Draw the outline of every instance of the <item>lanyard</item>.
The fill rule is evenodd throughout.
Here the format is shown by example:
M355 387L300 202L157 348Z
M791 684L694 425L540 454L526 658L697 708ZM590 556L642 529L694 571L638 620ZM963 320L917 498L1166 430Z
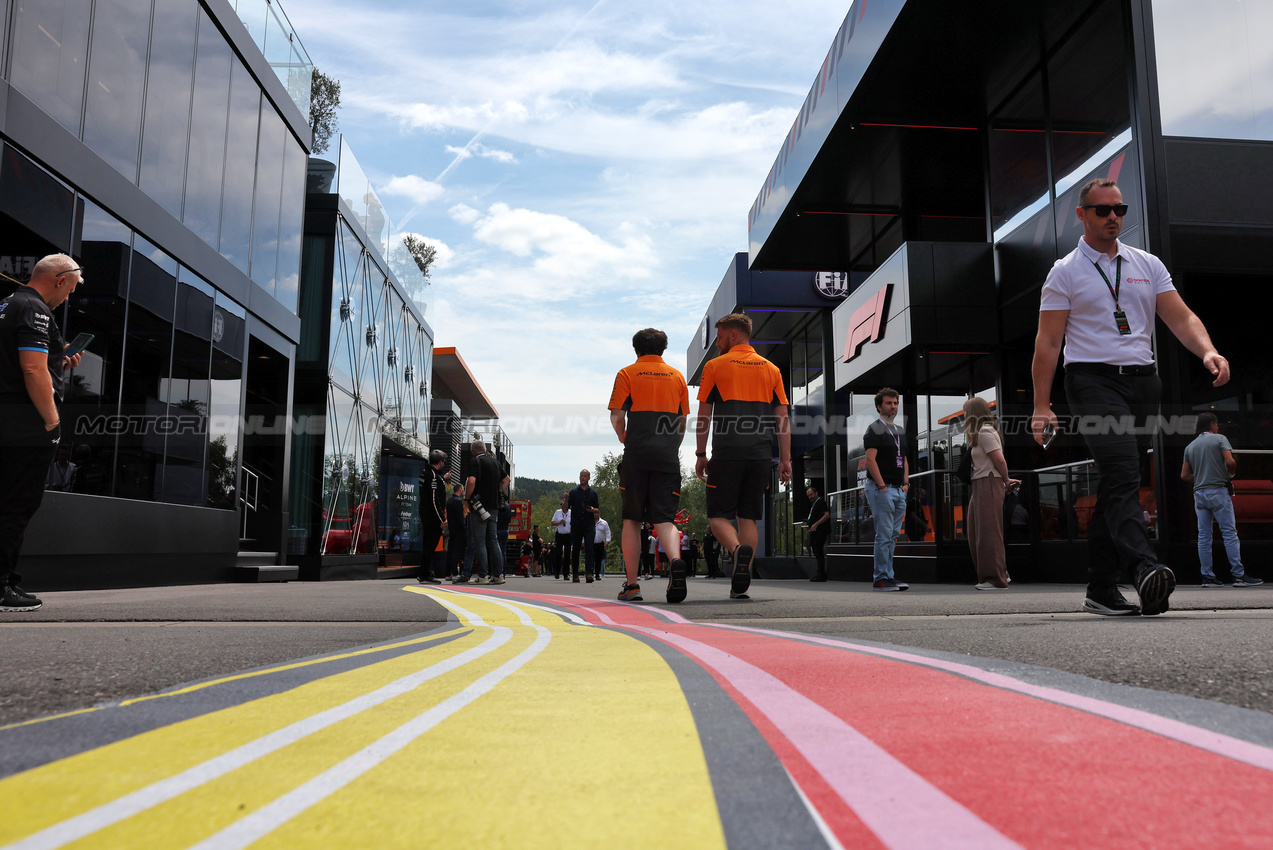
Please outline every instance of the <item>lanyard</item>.
M899 428L895 431L893 426L883 422L882 418L878 420L887 432L894 440L898 456L901 457L901 433Z
M1121 265L1122 257L1119 255L1116 262L1116 279L1115 284L1111 285L1106 274L1101 268L1097 262L1093 262L1094 266L1107 286L1115 302L1115 309L1120 311L1119 302L1119 294L1121 286Z

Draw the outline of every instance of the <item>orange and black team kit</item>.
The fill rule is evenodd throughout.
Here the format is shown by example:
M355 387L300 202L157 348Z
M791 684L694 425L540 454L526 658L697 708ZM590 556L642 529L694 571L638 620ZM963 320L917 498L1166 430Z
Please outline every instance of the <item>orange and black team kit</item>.
M610 410L624 410L627 414L624 453L619 469L623 519L654 523L672 522L679 507L680 471L679 447L682 441L681 418L689 413L688 388L683 375L657 355L644 355L617 373L609 406Z
M705 364L697 400L712 404L712 451L708 466L707 491L708 517L762 519L765 493L770 485L775 431L774 406L788 404L780 371L774 364L762 357L749 345L738 345Z

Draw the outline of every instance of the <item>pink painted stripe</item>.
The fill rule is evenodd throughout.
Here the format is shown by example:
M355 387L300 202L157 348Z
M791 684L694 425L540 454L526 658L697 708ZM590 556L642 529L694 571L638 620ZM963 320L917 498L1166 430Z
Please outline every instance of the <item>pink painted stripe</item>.
M990 685L1080 710L1163 736L1219 755L1263 769L1273 771L1273 749L1141 710L1053 688L1027 683L1003 674L987 671L974 666L839 640L808 635L724 624L703 624L711 627L786 638L850 650L928 667L959 675Z
M785 736L854 813L889 848L939 847L989 850L1020 847L838 717L768 673L728 653L670 631L617 623L623 629L646 633L678 648L719 672ZM609 616L593 611L607 622L613 623Z

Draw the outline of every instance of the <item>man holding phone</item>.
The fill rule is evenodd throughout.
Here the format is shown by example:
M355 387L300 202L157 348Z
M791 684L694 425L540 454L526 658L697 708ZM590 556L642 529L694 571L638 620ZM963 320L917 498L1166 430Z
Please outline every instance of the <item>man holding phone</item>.
M1098 177L1082 186L1076 213L1085 230L1075 250L1055 263L1042 288L1039 321L1033 364L1034 408L1031 425L1035 440L1043 445L1057 421L1050 404L1051 389L1063 338L1065 347L1065 393L1073 415L1104 427L1084 429L1083 437L1100 470L1097 497L1088 532L1089 581L1083 611L1101 615L1155 615L1167 611L1176 576L1168 566L1158 563L1140 503L1139 451L1136 435L1112 426L1128 415L1141 423L1158 412L1161 389L1151 342L1156 314L1214 376L1214 387L1229 381L1229 363L1216 351L1202 322L1184 303L1161 260L1149 253L1123 244L1118 240L1127 206L1115 181ZM1124 568L1132 571L1141 605L1130 604L1116 587Z
M16 571L25 528L41 504L47 472L57 450L61 435L58 405L62 397L64 369L78 367L81 355L66 356L67 347L52 312L64 303L83 279L83 272L72 258L62 253L44 257L35 264L29 284L20 287L0 303L0 595L0 613L35 611L43 603L17 586L21 578Z

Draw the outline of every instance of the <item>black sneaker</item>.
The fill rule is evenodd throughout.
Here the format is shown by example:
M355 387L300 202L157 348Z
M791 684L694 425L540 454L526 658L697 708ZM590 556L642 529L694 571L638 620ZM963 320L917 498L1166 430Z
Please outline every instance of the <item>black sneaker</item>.
M457 584L468 583L470 580L470 578L466 576L461 575L451 580L453 584Z
M1214 576L1203 576L1201 583L1201 587L1206 588L1215 588L1224 586L1220 580Z
M666 594L667 603L678 603L683 601L687 595L686 575L687 571L685 562L679 558L670 562L669 569L669 579Z
M0 597L0 613L7 612L29 612L37 610L42 606L42 601L32 595L28 594L15 585L6 585L3 589L3 593Z
M733 565L730 599L748 599L747 591L751 580L751 569L754 551L752 546L745 544L740 544L735 551L732 559Z
M417 577L418 583L422 584L441 585L441 581L430 576L421 575Z
M1236 588L1258 586L1264 584L1264 580L1248 575L1243 576L1243 577L1235 579L1232 586Z
M1169 598L1175 587L1175 575L1166 565L1157 564L1144 567L1138 575L1136 585L1143 615L1156 615L1167 611L1169 607Z
M810 578L809 581L814 582L826 582L828 578L824 575L819 574Z
M1137 615L1141 613L1141 608L1125 599L1116 587L1105 591L1094 591L1090 589L1081 609L1087 612L1105 616L1120 616Z

